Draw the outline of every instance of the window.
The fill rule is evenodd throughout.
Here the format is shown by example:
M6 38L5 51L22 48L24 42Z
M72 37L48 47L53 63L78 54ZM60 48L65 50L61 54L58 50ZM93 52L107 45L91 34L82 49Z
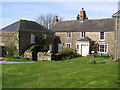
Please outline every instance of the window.
M71 32L67 32L67 38L70 38L71 36Z
M76 49L79 49L79 44L76 44Z
M35 44L35 35L33 34L31 34L31 44Z
M85 38L85 32L81 32L81 38Z
M52 51L52 45L49 45L49 49L51 53Z
M99 45L99 52L102 53L107 53L108 49L108 45L106 44L103 44Z
M104 32L100 32L100 38L99 36L100 40L104 40L105 37L105 33Z
M66 47L71 48L71 43L66 43Z
M43 38L46 39L46 34L43 34Z

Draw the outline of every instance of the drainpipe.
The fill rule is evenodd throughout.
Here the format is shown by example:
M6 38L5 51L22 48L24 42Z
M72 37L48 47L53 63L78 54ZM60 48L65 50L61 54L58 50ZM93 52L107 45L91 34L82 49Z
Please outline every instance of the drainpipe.
M116 36L116 46L115 44L116 49L115 53L116 57L115 56L115 61L117 61L118 57L118 16L116 16L116 34L115 32Z

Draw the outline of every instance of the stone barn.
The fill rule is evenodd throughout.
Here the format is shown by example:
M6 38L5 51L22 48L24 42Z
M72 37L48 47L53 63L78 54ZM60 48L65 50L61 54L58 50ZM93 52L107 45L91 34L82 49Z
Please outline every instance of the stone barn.
M44 51L43 50L43 49L47 51L50 50L52 53L54 45L53 44L54 38L54 34L53 32L49 30L37 23L33 21L21 20L18 21L2 29L2 42L3 42L5 46L12 45L16 47L15 49L17 50L14 52L15 57L16 56L23 56L25 52L26 51L31 49L32 47L33 53L33 57L36 57L37 53L38 52ZM45 48L40 48L37 42L36 43L36 38L41 35L45 37L41 38L45 40L49 39L45 44L43 47Z

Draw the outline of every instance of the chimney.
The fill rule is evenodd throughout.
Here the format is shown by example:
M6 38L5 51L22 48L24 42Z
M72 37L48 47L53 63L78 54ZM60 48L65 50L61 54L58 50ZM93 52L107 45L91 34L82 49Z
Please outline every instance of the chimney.
M58 18L58 16L56 16L55 19L54 24L59 21Z
M82 10L80 12L80 20L83 21L86 19L88 19L86 16L86 12L83 7Z
M55 21L58 22L59 20L58 21L58 17L57 15Z
M76 20L80 20L80 15L78 14L76 18L78 19Z

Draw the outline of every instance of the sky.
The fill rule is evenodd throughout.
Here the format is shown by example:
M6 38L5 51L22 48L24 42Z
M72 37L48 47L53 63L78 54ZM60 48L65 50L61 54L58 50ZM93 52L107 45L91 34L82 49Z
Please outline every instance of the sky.
M30 0L16 0L18 1L12 0L2 0L2 2L0 2L0 13L1 11L0 18L0 28L2 28L15 22L21 19L26 20L28 20L35 21L37 17L41 15L41 14L45 14L50 13L55 14L61 17L63 17L63 20L76 20L76 17L79 13L82 7L83 8L84 8L88 17L88 19L96 19L107 18L111 18L112 14L116 12L118 9L118 1L120 0L105 0L101 2L100 0L99 1L91 0L90 1L86 0L82 0L78 1L79 0L74 0L74 2L71 0L67 0L67 2L62 1L56 1L56 2L53 0L50 2L46 0L42 1Z

